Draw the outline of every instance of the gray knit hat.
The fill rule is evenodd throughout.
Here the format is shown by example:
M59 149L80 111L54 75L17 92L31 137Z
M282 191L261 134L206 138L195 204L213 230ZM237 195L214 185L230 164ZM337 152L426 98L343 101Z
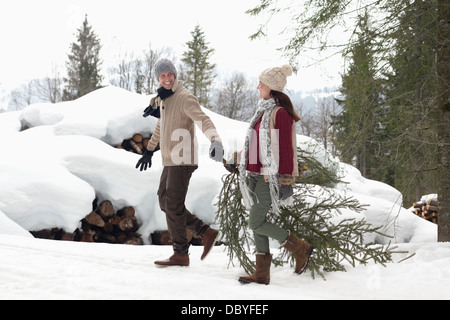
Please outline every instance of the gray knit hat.
M173 63L173 62L165 58L160 58L155 64L154 68L155 72L155 76L158 80L159 79L159 75L166 72L170 72L174 74L175 78L177 78L177 72L176 68Z
M293 75L293 68L289 65L283 65L282 67L278 67L272 68L267 69L262 72L259 78L260 81L266 85L272 90L282 92L287 82L287 77Z

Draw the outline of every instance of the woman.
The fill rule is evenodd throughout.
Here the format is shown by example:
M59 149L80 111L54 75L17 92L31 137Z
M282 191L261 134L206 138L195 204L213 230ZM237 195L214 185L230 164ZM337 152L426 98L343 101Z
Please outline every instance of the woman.
M269 237L278 240L282 246L292 253L296 260L295 273L300 274L306 269L313 246L297 237L287 230L267 221L266 217L271 205L274 212L280 213L279 201L284 201L293 195L293 185L298 172L296 145L296 134L295 123L301 119L294 111L292 103L287 95L282 92L286 84L286 77L292 75L292 68L288 64L281 67L271 68L262 72L259 78L260 82L258 88L260 95L259 107L251 121L246 137L244 150L241 154L239 170L240 174L240 186L245 206L250 210L249 221L249 227L253 230L256 249L256 272L249 276L239 278L240 283L257 283L269 285L270 279L270 269L272 258L269 245Z

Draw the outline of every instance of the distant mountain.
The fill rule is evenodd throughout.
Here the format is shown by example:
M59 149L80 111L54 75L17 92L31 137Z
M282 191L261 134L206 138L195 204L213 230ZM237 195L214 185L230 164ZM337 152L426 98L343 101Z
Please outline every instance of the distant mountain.
M303 104L305 111L315 110L318 99L322 98L326 98L332 96L337 97L341 95L339 91L339 86L333 87L328 87L320 89L316 89L312 91L302 91L288 90L287 93L293 103L294 107L298 107L299 105Z

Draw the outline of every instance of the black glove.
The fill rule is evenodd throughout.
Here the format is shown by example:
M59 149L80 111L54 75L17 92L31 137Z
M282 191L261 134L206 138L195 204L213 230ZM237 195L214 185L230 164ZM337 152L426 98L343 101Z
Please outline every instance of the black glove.
M280 185L279 192L280 200L285 200L292 196L293 194L293 189L292 185Z
M152 157L154 152L149 150L145 149L143 155L136 165L136 169L140 167L140 171L147 170L147 168L150 168L152 164Z
M143 117L145 117L152 116L159 119L160 117L160 107L158 107L155 109L152 108L152 106L148 106L144 111Z

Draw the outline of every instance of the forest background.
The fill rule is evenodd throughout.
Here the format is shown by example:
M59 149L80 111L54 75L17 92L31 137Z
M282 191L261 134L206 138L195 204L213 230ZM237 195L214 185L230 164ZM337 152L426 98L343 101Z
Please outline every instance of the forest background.
M402 192L407 207L426 194L439 193L441 206L440 225L446 227L440 231L441 239L450 240L449 223L449 144L449 47L449 2L440 0L415 0L315 1L283 1L262 0L253 2L253 8L247 10L248 16L263 17L260 26L255 25L255 33L250 38L282 38L279 55L287 60L298 69L301 64L300 56L305 52L326 52L325 57L340 56L343 62L340 85L319 92L313 97L314 103L307 105L295 89L289 92L297 110L303 119L298 126L298 133L315 138L336 156L359 169L364 177L387 183ZM117 65L103 66L101 41L86 15L83 24L76 30L76 40L71 44L63 76L61 67L54 66L51 76L29 81L8 94L8 111L18 110L32 103L47 101L56 102L75 99L106 85L114 85L136 92L149 95L154 93L157 85L152 66L160 56L164 56L176 61L180 72L179 76L205 107L231 118L242 120L250 119L257 104L256 79L241 72L234 72L218 80L217 67L214 61L215 48L210 45L206 31L198 23L191 32L191 40L187 42L179 53L168 47L153 49L151 45L143 52L124 52L117 56ZM343 30L346 37L335 37L338 31ZM101 68L107 68L107 80ZM280 21L279 16L284 16L284 26Z

